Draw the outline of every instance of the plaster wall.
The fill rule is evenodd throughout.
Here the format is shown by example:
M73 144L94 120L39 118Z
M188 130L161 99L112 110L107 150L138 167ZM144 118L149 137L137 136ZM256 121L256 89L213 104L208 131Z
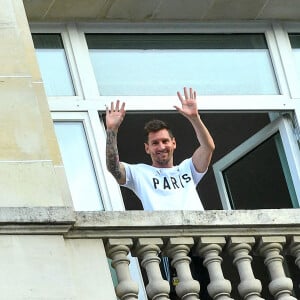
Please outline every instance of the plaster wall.
M299 20L300 14L300 1L296 0L200 0L127 0L56 0L24 0L24 3L28 17L31 21L36 22L82 21L95 22L120 21L129 22L176 21L202 21L200 22L218 21L269 20L279 19L284 20Z

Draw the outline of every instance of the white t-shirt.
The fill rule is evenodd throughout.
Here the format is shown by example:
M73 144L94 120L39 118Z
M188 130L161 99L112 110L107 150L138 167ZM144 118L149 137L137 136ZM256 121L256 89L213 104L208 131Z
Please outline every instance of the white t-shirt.
M132 164L124 163L126 174L126 183L122 185L130 189L138 196L142 203L145 210L149 211L156 210L204 210L195 187L206 173L200 173L196 171L191 158L185 160L180 164L171 168L158 168L144 164Z

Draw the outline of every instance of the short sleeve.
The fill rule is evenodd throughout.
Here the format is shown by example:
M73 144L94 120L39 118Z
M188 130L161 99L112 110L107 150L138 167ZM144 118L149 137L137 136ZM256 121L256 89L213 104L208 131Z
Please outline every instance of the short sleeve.
M125 184L121 185L122 186L132 189L134 188L134 183L132 171L131 165L127 163L123 162L121 163L124 165L125 171Z
M193 179L196 185L197 184L198 184L204 175L206 174L207 170L205 172L201 173L196 170L194 165L192 161L192 158L189 158L188 161L189 161L189 165Z

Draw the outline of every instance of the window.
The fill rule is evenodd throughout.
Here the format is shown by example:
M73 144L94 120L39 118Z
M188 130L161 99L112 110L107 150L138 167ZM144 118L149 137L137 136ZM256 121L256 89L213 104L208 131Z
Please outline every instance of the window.
M218 185L219 190L224 209L251 209L274 208L286 208L299 207L299 203L297 197L299 183L297 173L293 177L294 161L298 161L298 157L288 160L285 154L293 152L292 148L297 146L295 138L289 133L292 129L289 118L285 117L276 120L269 124L243 143L217 161L213 166ZM285 143L282 142L282 138L285 138Z
M175 130L178 146L175 152L175 163L192 154L197 144L192 128L187 120L171 109L177 103L176 92L184 86L191 86L198 91L201 115L216 141L216 150L213 157L213 163L220 161L236 148L271 123L269 115L272 111L291 112L297 109L287 93L286 78L282 78L284 64L280 64L280 58L278 49L283 41L273 34L274 28L257 28L252 34L251 29L238 32L236 27L234 31L206 30L205 34L198 30L163 33L157 30L143 30L138 33L133 30L111 30L92 28L79 24L75 26L55 27L47 34L37 29L33 37L48 95L55 96L48 99L51 111L63 113L66 118L57 118L56 130L59 139L67 139L67 131L74 131L74 135L81 137L81 143L86 145L85 155L89 158L89 170L95 190L93 209L115 208L123 210L123 198L127 209L142 209L140 203L128 190L122 189L122 199L119 187L107 171L105 165L105 130L104 123L105 105L118 98L126 101L127 113L125 120L119 132L119 151L121 160L132 162L149 161L144 152L142 128L146 120L156 117L167 120ZM285 147L286 141L279 135L270 137L255 150L250 150L255 160L259 150L266 152L281 149L277 161L282 173L281 179L286 185L286 192L289 196L293 207L298 203L297 188L291 189L297 184L296 171L291 171L290 155ZM211 167L197 188L205 209L223 209L222 196ZM227 190L233 191L232 178L241 172L237 168L252 156L247 155L222 171L227 179ZM70 117L74 112L86 114L92 125L88 129L83 121ZM72 99L69 97L75 94L72 76L80 90L87 91ZM97 155L91 148L91 136L97 143ZM59 69L50 68L49 62L57 62ZM65 162L71 155L63 154ZM73 193L77 194L75 184ZM288 164L282 164L285 158ZM69 70L69 59L72 65ZM68 168L73 167L71 162Z
M283 119L281 123L271 122L269 113L237 113L202 113L201 116L215 140L216 147L211 166L207 173L198 185L198 192L205 209L251 209L295 207L299 207L299 176L295 164L299 159L299 150L290 120ZM158 113L132 114L128 112L118 133L119 147L119 152L121 160L131 163L136 163L140 162L151 163L149 157L144 150L144 142L143 127L146 122L154 118L160 118L168 122L176 137L177 145L174 155L174 161L176 165L187 157L192 155L197 146L197 141L192 128L188 121L176 113ZM131 191L125 188L121 188L126 209L130 210L143 209L141 203ZM255 197L255 201L250 197Z
M32 35L38 61L47 96L71 96L75 95L74 89L66 55L60 34L34 34Z
M70 120L58 120L54 122L56 135L58 140L67 177L72 197L75 210L82 211L88 211L103 210L104 208L96 174L93 159L91 155L90 147L86 133L84 120L80 120L77 115L77 120L74 118Z
M289 36L292 49L295 63L297 71L299 77L300 79L300 34L290 34Z
M101 95L173 95L178 88L184 86L192 86L204 95L253 94L275 94L279 93L267 45L263 34L159 34L86 34L86 38L99 89Z

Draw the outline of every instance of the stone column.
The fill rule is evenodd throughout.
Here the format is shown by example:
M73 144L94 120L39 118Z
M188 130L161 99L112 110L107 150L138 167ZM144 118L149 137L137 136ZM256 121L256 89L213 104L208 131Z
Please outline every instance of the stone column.
M237 267L241 282L238 286L239 293L244 300L263 300L260 294L262 290L262 286L260 281L254 277L253 271L251 266L252 258L249 254L252 248L255 243L254 237L231 237L229 240L229 245L228 250L234 256L233 264Z
M291 242L290 246L289 251L295 258L295 263L298 267L300 270L300 236L293 236L291 240Z
M128 256L131 247L132 247L133 243L131 239L125 239L119 238L121 239L108 239L106 246L106 253L108 257L112 259L112 266L116 271L117 276L118 280L118 284L116 288L116 295L122 300L131 300L138 299L138 285L131 278L129 268L130 260Z
M234 300L230 297L231 289L231 285L230 281L225 279L222 271L221 264L223 260L219 255L221 253L222 249L226 242L224 237L201 237L196 247L196 252L205 259L204 260L203 265L208 269L210 280L208 287L208 292L211 297L215 300Z
M53 299L59 295L63 299L73 299L75 290L71 279L73 274L67 258L63 235L66 231L59 220L59 211L65 215L63 222L69 224L74 221L72 203L59 149L37 61L27 18L22 0L0 0L0 106L0 210L3 217L3 211L11 209L15 211L15 220L28 220L10 230L9 235L1 235L0 249L1 265L5 265L6 276L2 278L0 285L1 299ZM8 253L10 263L6 264L5 259ZM21 230L27 234L20 234ZM45 224L40 226L36 224Z
M0 96L1 100L0 111L0 139L1 143L0 152L0 173L6 175L0 177L0 188L1 192L0 207L67 206L72 206L70 195L57 141L55 135L53 125L36 58L30 31L22 0L1 0L0 19L0 37L1 41L0 54Z
M286 277L282 264L283 260L283 256L279 254L283 250L283 245L286 241L285 237L281 236L271 236L269 237L261 237L260 243L258 249L261 255L265 258L264 262L268 269L271 279L269 286L270 293L273 295L276 300L295 300L297 299L291 296L293 287L292 279Z
M161 273L159 265L160 261L161 261L158 255L160 252L160 248L163 244L162 239L158 238L139 238L132 252L134 256L136 256L142 259L141 265L146 271L149 283L146 287L146 291L148 296L151 300L165 300L169 299L170 287L168 281L164 280Z
M199 282L192 278L191 271L189 265L191 261L191 258L187 256L190 250L190 247L194 245L194 241L192 237L181 237L179 238L170 238L168 242L167 246L164 252L170 257L172 258L171 264L176 270L179 281L178 285L176 287L176 292L178 296L182 299L187 300L195 300L199 299L200 286Z

